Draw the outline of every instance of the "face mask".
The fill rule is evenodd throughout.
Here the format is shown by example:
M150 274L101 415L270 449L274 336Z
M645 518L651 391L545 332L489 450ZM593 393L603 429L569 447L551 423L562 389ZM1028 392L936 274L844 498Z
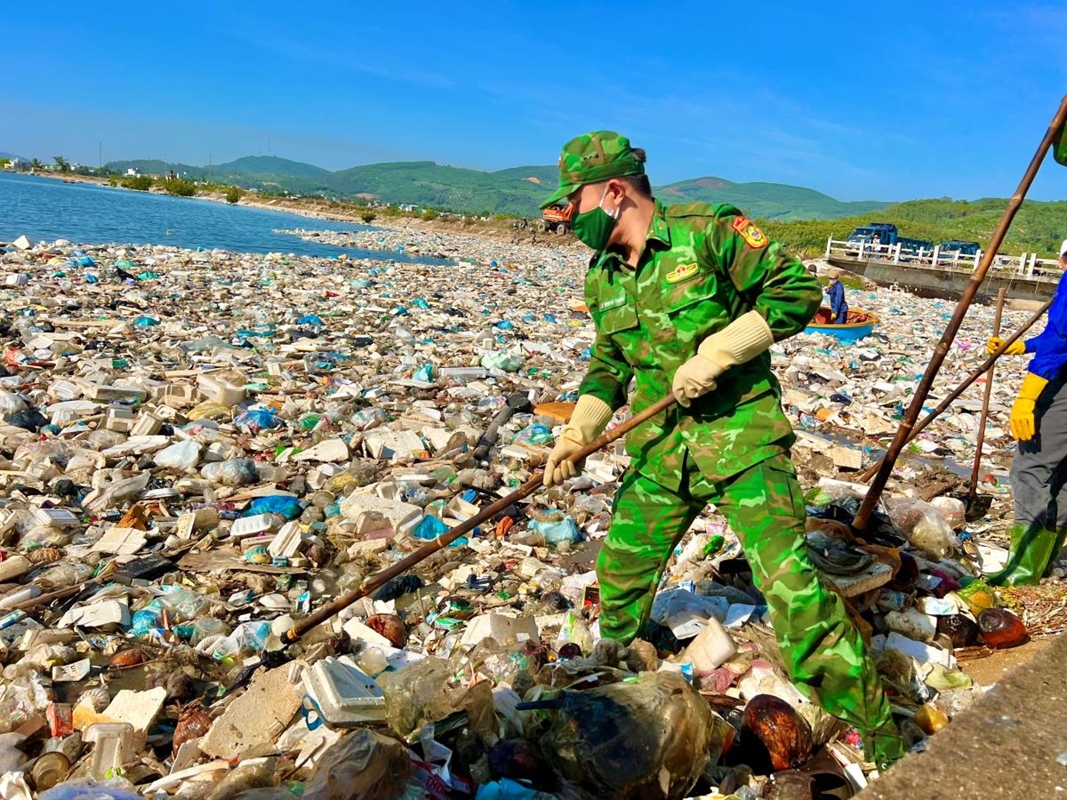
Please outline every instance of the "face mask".
M607 193L607 188L597 207L589 211L576 214L572 220L572 224L575 236L584 244L598 252L605 249L618 219L619 209L609 212L603 208L603 203Z

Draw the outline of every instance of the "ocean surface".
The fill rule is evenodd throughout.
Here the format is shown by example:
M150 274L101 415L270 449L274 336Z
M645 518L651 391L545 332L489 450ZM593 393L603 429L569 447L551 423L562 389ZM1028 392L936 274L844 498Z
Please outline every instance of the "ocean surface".
M84 183L67 183L56 179L0 171L0 241L11 241L24 233L34 241L64 239L81 244L160 244L188 248L223 249L231 251L259 253L274 252L330 257L347 252L351 257L442 264L452 262L429 257L413 257L399 252L344 248L306 241L295 236L275 233L274 229L341 230L372 230L365 225L318 219L282 212L238 206L196 198L185 198Z

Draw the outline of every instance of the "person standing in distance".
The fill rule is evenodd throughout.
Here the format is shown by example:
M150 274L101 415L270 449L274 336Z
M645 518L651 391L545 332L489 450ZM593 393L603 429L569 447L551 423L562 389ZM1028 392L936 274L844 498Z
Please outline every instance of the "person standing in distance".
M644 169L645 153L616 132L596 131L568 141L559 160L560 186L542 207L567 199L572 204L574 234L594 251L585 280L585 298L596 332L589 369L580 387L578 403L546 464L544 483L550 487L579 474L582 465L567 460L602 432L615 410L625 404L631 379L637 381L630 407L636 414L673 391L678 403L628 434L626 445L632 460L616 493L611 526L596 565L601 595L601 634L627 644L639 635L648 618L659 579L673 549L705 506L714 502L740 538L756 584L767 600L777 639L792 679L816 703L861 731L868 755L882 765L902 755L902 745L877 671L839 596L822 585L805 549L805 507L789 451L796 437L780 405L781 389L770 368L770 345L802 331L818 309L822 294L817 279L733 206L693 203L666 207L654 198Z
M989 577L990 583L1020 585L1036 584L1048 574L1067 537L1067 389L1067 277L1066 273L1058 283L1043 333L1024 341L1016 341L1006 350L1007 355L1033 355L1010 415L1010 430L1018 443L1011 470L1011 478L1014 500L1014 519L1010 534L1011 544L1007 564L1003 570ZM1067 239L1060 245L1059 266L1067 272ZM991 354L1001 346L1003 338L991 337L986 350Z

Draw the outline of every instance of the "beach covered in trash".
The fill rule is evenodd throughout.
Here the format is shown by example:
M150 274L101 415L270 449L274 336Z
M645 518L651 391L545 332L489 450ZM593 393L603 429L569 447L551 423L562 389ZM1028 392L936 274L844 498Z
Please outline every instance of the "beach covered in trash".
M671 557L644 637L626 648L598 636L595 560L627 456L620 442L588 460L584 476L515 504L290 644L284 635L301 619L519 487L542 466L575 401L594 335L581 295L584 251L516 236L512 243L411 227L351 233L302 231L319 242L451 259L451 264L335 259L18 240L0 250L4 361L0 371L0 641L5 677L0 702L0 797L68 798L92 784L113 796L216 798L812 796L832 785L845 798L871 779L860 739L812 704L786 679L762 598L753 588L738 540L713 507L707 508ZM991 590L979 577L1003 565L1010 507L1008 410L1027 359L999 360L976 502L967 496L984 383L981 379L910 444L863 543L847 529L864 489L859 478L888 444L955 305L881 289L847 292L849 304L881 319L871 335L849 345L822 334L802 334L773 347L773 362L798 439L794 451L808 509L808 549L827 582L846 598L879 663L907 742L916 749L989 688L972 682L966 663L1066 627L1058 579L1032 590ZM930 409L984 360L994 309L972 306L927 404ZM1002 326L1010 334L1032 314L1008 310Z

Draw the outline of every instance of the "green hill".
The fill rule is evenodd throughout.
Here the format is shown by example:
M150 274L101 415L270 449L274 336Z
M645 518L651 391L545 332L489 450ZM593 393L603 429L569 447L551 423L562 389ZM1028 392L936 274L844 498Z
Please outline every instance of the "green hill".
M332 174L327 170L320 167L275 156L246 156L227 163L216 165L210 168L211 173L242 175L270 175L319 179Z
M773 183L755 182L737 183L714 177L706 177L669 184L656 189L657 196L665 202L685 202L700 201L714 203L730 203L742 209L750 217L762 219L833 219L870 212L887 207L888 203L875 201L842 202L812 189Z
M351 197L362 197L389 203L409 203L448 211L487 214L499 213L532 216L539 213L537 209L546 192L543 186L544 173L530 175L532 171L540 168L521 168L492 173L441 165L431 162L396 162L360 166L334 173L330 180L331 187L340 194ZM531 176L542 183L530 181Z

